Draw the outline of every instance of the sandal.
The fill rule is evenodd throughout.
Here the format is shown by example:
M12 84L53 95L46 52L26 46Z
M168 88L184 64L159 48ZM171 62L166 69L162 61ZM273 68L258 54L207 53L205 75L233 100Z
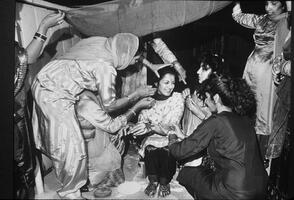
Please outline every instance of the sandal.
M160 184L158 192L158 197L164 197L170 194L171 193L170 189L170 185L168 184L166 185L162 185Z
M156 182L149 182L149 183L145 190L144 191L145 194L150 197L154 197L156 193L158 185L158 183Z

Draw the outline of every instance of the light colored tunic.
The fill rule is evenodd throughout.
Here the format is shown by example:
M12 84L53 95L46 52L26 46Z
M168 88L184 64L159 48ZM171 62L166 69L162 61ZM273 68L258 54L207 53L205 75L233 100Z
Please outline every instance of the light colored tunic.
M181 94L176 92L173 92L172 96L165 100L160 101L156 101L155 105L151 108L142 110L139 116L138 117L138 123L148 123L156 125L160 124L164 127L168 127L174 125L180 125L180 121L182 117L184 109L184 100ZM168 137L159 135L158 134L154 134L150 136L143 140L141 149L139 151L140 155L144 156L145 147L149 145L152 145L158 148L164 147L168 145Z
M196 115L187 107L185 107L182 123L183 133L185 134L185 138L186 137L190 136L203 121L202 119L201 119ZM207 105L206 107L203 101L197 97L197 92L195 91L192 96L193 103L198 105L197 106L198 106L200 110L198 111L204 113L207 119L211 114L211 113ZM184 166L191 166L195 167L200 165L202 162L202 157L200 157L184 164ZM194 107L197 108L196 106Z
M193 133L193 131L197 128L199 124L201 124L203 120L201 119L196 115L187 107L185 107L182 123L183 133L184 133L186 137ZM200 99L197 96L197 92L195 91L192 96L193 103L198 105L197 106L198 106L200 110L198 111L204 113L207 119L211 114L211 113L207 106L205 106L204 102ZM198 107L194 107L196 108Z
M272 115L273 107L276 97L275 91L275 87L272 78L272 64L274 56L274 43L277 24L278 21L274 21L270 19L268 15L247 14L240 12L232 14L234 20L243 26L247 28L255 29L253 36L255 44L255 48L249 56L243 73L243 77L250 86L256 95L257 103L257 108L256 117L257 117L255 129L256 129L256 134L267 135L271 135L272 125Z
M62 198L68 194L78 192L80 188L86 183L87 177L87 171L86 152L84 140L75 109L75 104L79 100L78 95L85 89L98 92L101 97L103 104L110 105L115 99L115 95L111 90L114 86L116 75L116 69L122 69L126 68L134 56L138 48L139 40L135 35L128 33L120 33L111 38L95 37L81 40L71 49L64 55L59 58L48 63L36 76L32 86L32 93L35 101L33 113L33 129L35 138L36 146L52 159L58 180L62 183L58 193Z
M82 131L86 140L88 157L88 170L90 183L93 185L99 184L103 179L108 172L113 171L121 167L121 156L119 152L110 140L110 134L114 134L128 123L125 115L121 115L115 118L111 118L103 108L103 105L93 93L82 93L80 96L80 101L78 102L76 107L77 115L81 125Z
M42 69L37 76L32 86L32 91L36 102L34 111L33 121L33 125L36 147L48 155L52 160L57 174L62 184L62 189L58 191L61 196L74 192L86 183L87 178L86 159L86 154L84 141L78 120L75 112L74 105L78 98L78 94L85 89L97 91L98 89L97 85L101 87L101 93L106 92L103 88L113 78L115 78L116 73L115 69L108 64L101 61L98 66L96 61L82 61L60 60L56 60L51 62Z

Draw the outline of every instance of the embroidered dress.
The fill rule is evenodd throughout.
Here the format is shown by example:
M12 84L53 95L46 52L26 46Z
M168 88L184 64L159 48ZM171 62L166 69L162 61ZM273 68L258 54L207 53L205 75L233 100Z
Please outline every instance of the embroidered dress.
M61 188L58 190L58 194L63 197L68 194L78 192L81 187L86 183L87 177L87 169L85 145L83 136L74 106L78 100L78 95L85 89L98 92L101 97L103 104L108 105L114 100L115 96L111 90L113 84L116 77L116 69L122 69L126 68L134 56L138 48L139 40L135 35L127 33L120 33L111 38L93 37L82 40L70 49L69 52L59 58L48 63L37 75L32 85L32 91L35 102L34 106L33 121L33 126L36 144L36 147L40 149L52 159L57 177L62 184Z
M255 44L255 48L249 56L243 73L243 77L251 87L255 93L257 101L256 124L256 134L266 135L270 135L272 130L272 118L273 106L276 98L275 91L275 87L272 78L272 66L274 55L274 43L277 24L278 21L271 20L268 15L245 14L240 11L232 14L233 19L237 22L243 26L247 28L255 29L253 37Z
M174 125L180 125L180 121L182 117L184 109L184 100L181 94L176 92L173 92L172 96L165 100L156 101L155 105L152 108L148 109L142 110L138 118L138 123L160 124L164 127L168 127ZM168 137L159 135L158 134L154 134L150 136L149 136L143 140L139 154L144 157L145 147L149 145L151 145L155 147L160 148L164 147L168 145Z

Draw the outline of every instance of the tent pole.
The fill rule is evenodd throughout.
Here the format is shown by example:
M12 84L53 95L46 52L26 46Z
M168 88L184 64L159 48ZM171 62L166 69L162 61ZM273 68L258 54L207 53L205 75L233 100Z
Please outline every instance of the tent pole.
M42 5L35 3L29 2L22 0L16 0L17 3L21 3L30 5L42 8L49 10L52 10L56 12L60 11L65 12L65 10L63 10L47 6Z

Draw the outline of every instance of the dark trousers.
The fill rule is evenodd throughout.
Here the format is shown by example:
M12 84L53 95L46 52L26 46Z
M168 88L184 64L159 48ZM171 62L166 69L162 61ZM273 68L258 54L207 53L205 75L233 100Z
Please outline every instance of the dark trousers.
M147 146L145 150L145 158L144 158L146 173L149 179L149 181L158 181L162 184L168 184L172 179L176 171L176 161L175 159L169 152L166 148L158 148Z

